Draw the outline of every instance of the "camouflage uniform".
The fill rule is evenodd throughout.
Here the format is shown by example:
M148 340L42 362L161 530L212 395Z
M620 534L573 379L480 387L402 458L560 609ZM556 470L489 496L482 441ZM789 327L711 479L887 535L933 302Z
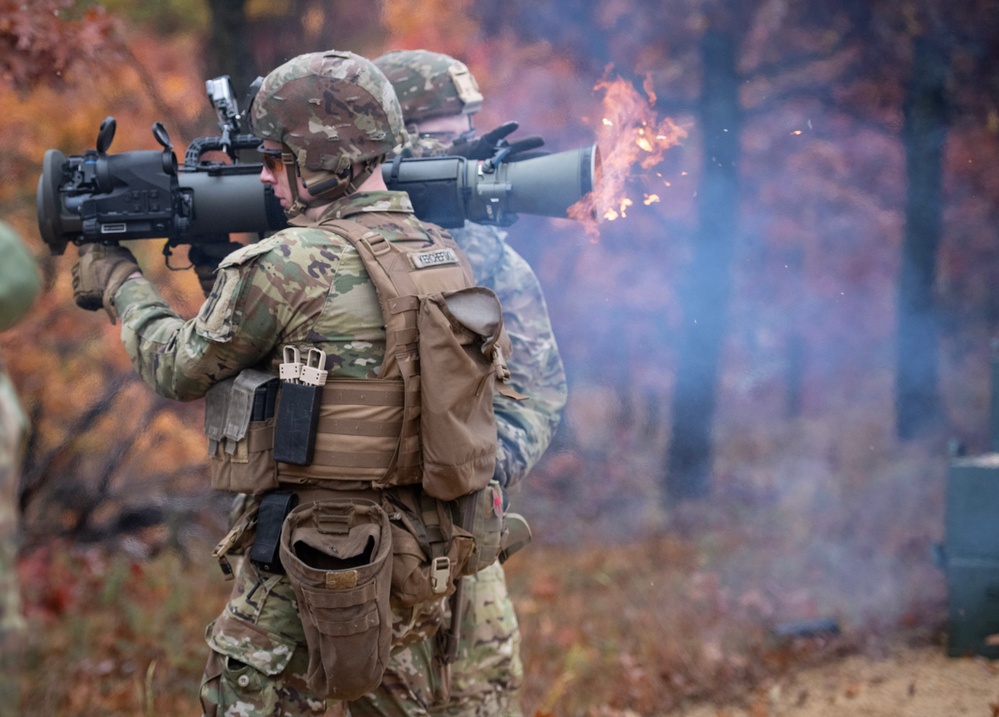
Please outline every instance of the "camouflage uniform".
M494 290L502 303L504 323L513 346L510 386L530 397L522 402L496 401L495 408L499 441L495 476L506 489L514 489L540 459L550 443L559 422L567 396L566 378L540 284L529 264L505 241L506 233L498 228L466 222L463 228L449 230L470 261L477 284ZM520 636L514 606L508 592L502 566L498 563L464 580L464 607L457 661L450 668L450 701L432 712L443 717L485 717L521 715L517 696L524 680L520 654ZM417 122L434 117L476 113L482 102L475 80L463 63L442 54L419 50L390 52L375 60L395 87L412 139L406 152L418 157L446 154L446 149L435 137L423 138L415 131Z
M163 395L185 401L200 398L213 384L250 366L275 372L283 345L313 345L326 351L331 375L361 378L376 377L384 351L383 321L374 290L358 254L342 239L321 228L294 227L233 253L221 263L215 287L196 318L186 322L172 311L151 282L139 277L126 282L115 296L115 306L122 320L122 339L134 366L145 381ZM206 714L223 704L243 715L298 714L323 714L327 704L309 693L303 684L307 657L304 635L290 584L285 576L265 574L243 559L229 603L205 635L212 650L201 691ZM381 714L372 703L393 705L393 714L425 715L440 689L439 676L431 669L436 630L443 614L441 602L408 611L394 611L395 645L388 673L378 691L351 704L352 715ZM419 227L406 194L395 192L357 193L334 202L323 216L353 219L392 238L404 227Z
M16 634L24 628L16 570L18 523L17 498L21 463L28 427L28 422L12 383L0 360L0 698L3 704L14 704L15 688L11 678L17 659L14 650L18 642ZM5 224L0 222L0 293L0 332L8 329L24 316L38 292L39 284L33 261L17 234Z

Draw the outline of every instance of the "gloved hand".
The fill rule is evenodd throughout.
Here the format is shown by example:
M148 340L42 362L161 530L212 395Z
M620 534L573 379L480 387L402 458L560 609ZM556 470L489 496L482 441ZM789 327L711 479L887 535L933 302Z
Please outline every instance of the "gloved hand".
M72 267L72 284L75 303L84 310L95 311L104 308L107 312L112 323L116 323L117 315L113 300L116 293L123 283L134 274L141 274L141 270L131 252L126 248L116 245L108 245L90 243L80 246L78 262Z
M469 141L461 141L453 144L449 151L450 156L461 156L469 159L480 160L489 160L503 150L503 156L500 161L517 161L530 157L521 155L544 145L544 139L537 135L533 135L517 140L513 143L507 142L506 137L518 129L519 123L511 121L503 124L480 137ZM544 153L532 153L531 156L539 156Z
M216 278L215 272L220 262L232 252L243 247L243 244L236 242L208 242L206 243L192 245L188 252L188 257L191 262L205 297L209 296L214 286Z

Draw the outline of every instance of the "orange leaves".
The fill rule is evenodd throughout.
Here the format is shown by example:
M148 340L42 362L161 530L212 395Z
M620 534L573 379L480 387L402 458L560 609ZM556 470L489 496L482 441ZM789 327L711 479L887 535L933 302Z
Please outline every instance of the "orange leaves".
M61 13L73 5L72 0L37 0L27 3L16 0L1 0L0 5L0 75L20 91L25 91L40 83L59 84L65 79L65 73L82 60L92 58L104 48L106 39L113 33L112 20L98 8L92 8L78 21L66 20Z
M478 27L469 15L470 0L386 0L382 6L382 20L390 35L385 49L414 49L427 48L467 60L466 53L469 46L474 45L474 38L478 36Z
M23 556L19 568L31 637L16 676L31 714L61 715L136 714L196 714L198 682L208 652L201 638L205 627L224 603L228 587L212 569L185 567L176 554L165 554L143 563L99 546L71 546L56 540Z

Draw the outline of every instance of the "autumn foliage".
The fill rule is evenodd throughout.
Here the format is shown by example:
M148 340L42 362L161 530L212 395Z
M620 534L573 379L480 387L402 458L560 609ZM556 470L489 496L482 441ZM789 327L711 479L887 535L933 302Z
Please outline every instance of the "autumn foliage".
M617 0L565 3L385 0L375 23L372 9L345 3L341 25L331 21L340 4L295 0L295 15L247 3L257 60L331 44L373 55L393 48L431 47L466 60L488 98L475 124L483 131L515 118L524 133L541 133L553 152L599 142L615 191L601 200L596 224L523 217L510 229L510 242L532 263L545 289L570 384L570 399L554 445L512 503L534 526L535 544L507 566L525 640L527 714L605 717L665 713L702 700L749 704L801 664L831 657L904 629L921 640L940 641L946 586L929 556L942 535L948 438L988 451L990 342L998 316L999 132L993 54L999 32L980 1L938 13L935 2L853 4L812 9L787 3ZM82 312L72 304L69 272L76 250L51 258L35 227L34 192L45 149L77 155L93 145L102 118L117 117L114 151L155 148L149 126L163 120L179 155L193 138L216 132L204 91L207 28L162 33L120 9L113 14L63 1L0 2L0 133L0 214L19 229L37 255L48 288L26 322L0 337L3 356L35 424L24 481L22 581L33 636L24 660L25 715L192 714L204 655L202 628L223 603L227 588L209 554L226 520L227 500L206 487L201 404L180 405L158 398L135 378L107 316ZM719 369L710 501L671 506L663 491L679 334L693 312L678 292L696 256L697 200L704 171L699 41L708 26L730 29L739 49L738 233L728 277L727 324ZM896 298L905 223L904 105L913 37L946 30L952 44L951 111L943 163L943 227L934 286L944 423L919 441L900 443L894 430ZM196 313L202 297L193 273L166 269L158 240L132 243L144 271L185 317ZM775 626L827 616L843 627L840 637L776 641ZM318 46L288 49L295 36Z
M70 19L77 13L73 0L38 0L29 4L15 0L4 0L0 5L0 76L19 90L26 91L41 84L58 85L64 82L66 73L82 60L93 60L113 48L114 23L99 6L86 9L78 19Z

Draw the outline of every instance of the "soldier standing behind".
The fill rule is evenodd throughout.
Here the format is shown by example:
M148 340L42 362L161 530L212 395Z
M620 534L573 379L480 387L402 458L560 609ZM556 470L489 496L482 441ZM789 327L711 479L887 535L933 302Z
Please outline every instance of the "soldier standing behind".
M0 657L0 700L7 705L16 704L15 686L11 683L16 662L15 649L19 641L18 634L24 627L16 569L18 530L18 514L17 499L24 448L28 431L28 422L12 383L0 360ZM39 282L34 261L19 237L7 224L0 222L0 303L0 333L15 325L29 309L39 291Z
M495 290L503 308L504 325L513 345L510 385L530 398L522 402L496 401L496 418L499 441L495 476L506 491L514 491L541 457L553 438L567 397L566 379L540 283L528 263L505 242L506 233L498 228L466 222L464 227L449 231L468 258L478 285ZM434 715L453 717L514 717L521 714L518 697L523 681L519 628L500 562L464 580L464 604L457 661L451 667L451 696L446 706L433 710ZM416 157L460 154L477 160L492 157L493 143L487 136L477 141L471 117L481 109L483 100L476 81L464 63L446 55L424 50L393 51L373 60L390 80L399 98L412 145L408 151ZM510 133L517 126L509 124L491 135Z

